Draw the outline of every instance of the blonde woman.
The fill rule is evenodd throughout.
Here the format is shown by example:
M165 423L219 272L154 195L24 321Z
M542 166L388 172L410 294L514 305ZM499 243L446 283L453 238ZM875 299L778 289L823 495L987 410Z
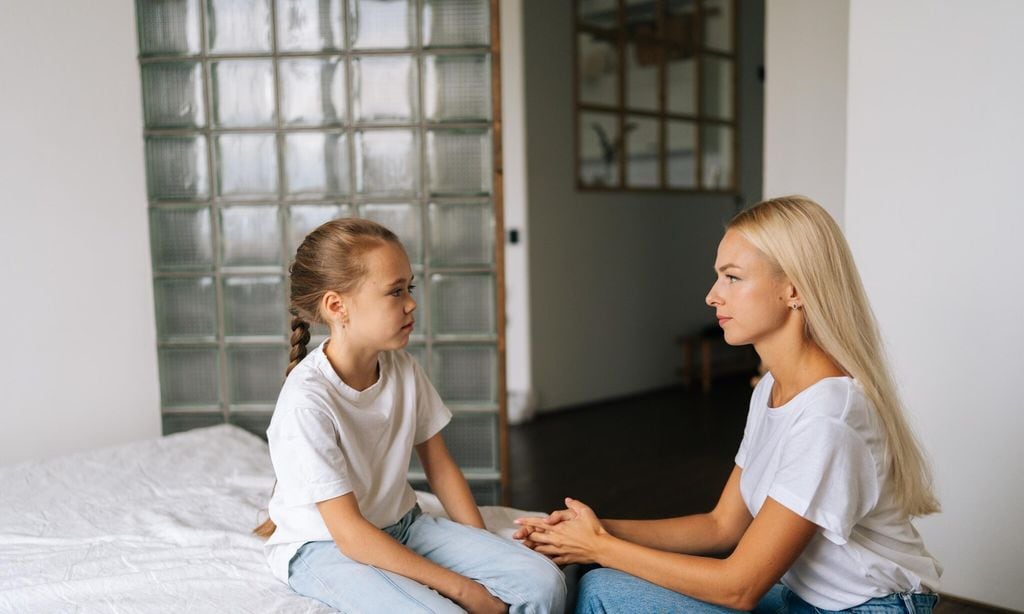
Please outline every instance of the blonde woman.
M804 612L828 611L929 613L935 604L941 566L927 551L910 519L939 511L926 461L905 420L896 387L886 367L877 328L849 249L837 225L822 207L803 197L788 197L765 201L737 215L728 225L714 265L717 279L706 297L730 345L753 344L769 371L753 391L747 423L733 471L715 508L710 513L653 521L601 520L583 503L567 498L567 508L542 519L521 519L517 538L558 563L596 563L602 567L583 576L576 612L723 612L741 610Z

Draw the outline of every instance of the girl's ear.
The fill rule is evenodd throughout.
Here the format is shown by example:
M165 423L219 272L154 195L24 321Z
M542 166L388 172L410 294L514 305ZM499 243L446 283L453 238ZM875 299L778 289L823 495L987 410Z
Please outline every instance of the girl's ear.
M341 323L347 319L347 307L345 298L337 292L333 291L327 291L322 298L320 306L325 318L328 322L335 321Z

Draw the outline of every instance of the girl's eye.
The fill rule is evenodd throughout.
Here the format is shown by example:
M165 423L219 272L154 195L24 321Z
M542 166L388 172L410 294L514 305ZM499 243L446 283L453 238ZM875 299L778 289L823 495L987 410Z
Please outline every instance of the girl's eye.
M415 285L412 285L408 286L408 291L411 293L417 286Z

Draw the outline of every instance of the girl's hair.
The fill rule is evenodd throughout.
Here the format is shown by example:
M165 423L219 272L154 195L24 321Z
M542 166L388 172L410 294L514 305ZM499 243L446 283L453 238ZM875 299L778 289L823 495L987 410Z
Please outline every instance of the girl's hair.
M927 461L904 415L903 405L885 358L876 320L869 304L849 247L838 225L820 205L802 196L788 196L764 201L736 215L727 225L727 229L739 232L767 257L768 261L797 288L801 295L807 335L847 374L859 382L885 428L890 475L894 482L897 504L910 516L922 516L940 511L940 505L933 492L931 472Z
M308 234L298 248L294 260L289 269L290 279L290 300L289 311L292 316L289 359L286 375L306 356L310 324L325 322L320 310L320 302L326 292L348 293L361 283L367 272L364 254L387 242L401 246L399 239L391 230L371 220L352 218L343 218L326 222ZM269 518L253 531L258 537L269 538L277 527Z

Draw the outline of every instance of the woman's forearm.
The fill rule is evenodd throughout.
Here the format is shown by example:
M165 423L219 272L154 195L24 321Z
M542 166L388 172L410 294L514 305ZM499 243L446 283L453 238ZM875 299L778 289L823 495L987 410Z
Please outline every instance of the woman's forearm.
M616 537L646 547L678 553L702 555L726 552L735 546L738 537L728 535L711 514L698 514L683 517L655 520L601 520L608 533Z

